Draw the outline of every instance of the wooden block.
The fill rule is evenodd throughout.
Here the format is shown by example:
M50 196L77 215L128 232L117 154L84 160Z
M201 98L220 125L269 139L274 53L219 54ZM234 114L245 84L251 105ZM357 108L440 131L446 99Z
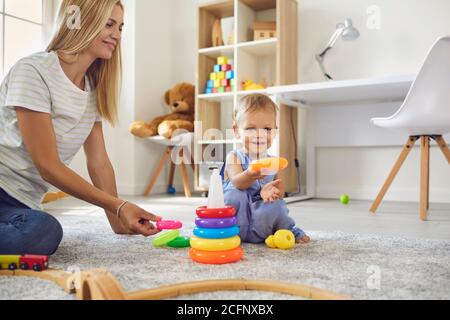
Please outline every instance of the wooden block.
M213 88L214 86L214 80L208 80L207 84L207 88Z
M255 21L253 25L254 35L254 41L268 39L272 38L277 37L276 22L274 21Z
M210 94L213 93L213 88L206 88L205 92L206 94Z
M216 87L212 89L212 93L217 93L218 92L218 88Z
M221 80L214 80L214 88L217 88L221 86Z
M217 73L217 79L220 80L225 79L226 77L226 76L225 72L221 72Z
M217 64L215 65L214 66L214 72L216 73L222 71L223 71L222 68L222 66Z
M218 57L217 62L218 65L223 65L228 63L228 58L225 56L220 56L222 57Z
M221 65L221 71L226 71L224 72L229 71L232 69L232 66L229 64L223 64L225 65Z
M225 91L225 87L222 86L218 88L218 93L224 93Z
M276 21L255 21L253 24L253 30L264 30L275 31L276 29Z
M233 79L234 79L234 71L227 71L226 74L226 79L230 80Z
M233 91L232 87L228 86L228 88L227 86L225 90L227 91L225 92L232 92Z
M264 30L259 30L254 32L254 41L263 40L274 38L278 37L276 31Z
M217 80L217 73L213 72L214 73L210 73L210 80Z
M229 80L225 79L224 79L222 80L221 81L221 87L228 87L229 85Z

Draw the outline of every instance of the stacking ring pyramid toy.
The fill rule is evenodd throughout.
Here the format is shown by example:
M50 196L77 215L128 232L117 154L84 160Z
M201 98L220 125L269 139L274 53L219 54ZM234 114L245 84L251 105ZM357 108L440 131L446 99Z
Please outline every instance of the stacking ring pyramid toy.
M224 264L236 262L242 259L244 252L240 245L241 241L239 235L240 228L237 225L236 211L234 207L225 206L222 183L218 169L214 171L211 177L208 201L208 206L196 209L197 218L195 222L194 236L190 240L191 249L190 250L190 256L194 261L205 264Z

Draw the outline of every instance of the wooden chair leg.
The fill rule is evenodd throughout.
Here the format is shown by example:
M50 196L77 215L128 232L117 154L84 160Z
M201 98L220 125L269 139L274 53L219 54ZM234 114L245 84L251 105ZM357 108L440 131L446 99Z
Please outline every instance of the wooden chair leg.
M421 136L421 176L420 199L420 218L425 221L427 219L428 213L429 186L429 172L430 150L430 136Z
M194 159L191 154L191 167L193 172L195 173L195 168Z
M446 142L442 136L436 136L435 139L440 148L447 160L450 165L450 150Z
M157 167L152 174L151 180L150 181L146 189L145 188L144 196L148 196L152 190L158 178L166 163L168 158L170 157L171 149L169 146L163 154Z
M383 186L380 191L376 199L369 210L373 213L376 213L377 210L384 197L400 169L416 142L419 137L410 137L406 143L401 153Z
M169 177L168 185L169 187L173 187L175 172L176 164L173 162L171 162Z
M190 188L189 180L186 166L184 162L181 162L180 166L181 168L182 177L183 181L185 195L188 199L189 198L192 196Z

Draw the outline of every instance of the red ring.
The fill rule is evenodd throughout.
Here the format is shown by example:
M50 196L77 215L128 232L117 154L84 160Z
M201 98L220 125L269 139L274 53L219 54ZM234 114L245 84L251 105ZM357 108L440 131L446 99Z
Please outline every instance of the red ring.
M236 209L233 207L229 206L222 208L208 208L205 206L197 208L196 213L198 217L208 219L223 218L227 218L234 217L236 214Z
M195 261L200 263L207 264L224 264L233 263L238 261L242 259L244 252L240 246L234 249L227 251L203 251L191 248L189 253L191 258Z

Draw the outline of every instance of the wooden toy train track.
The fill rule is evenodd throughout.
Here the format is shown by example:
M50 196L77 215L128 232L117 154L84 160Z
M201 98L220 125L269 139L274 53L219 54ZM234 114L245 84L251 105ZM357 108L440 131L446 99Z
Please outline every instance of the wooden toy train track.
M0 276L22 276L38 278L53 282L70 294L76 294L78 300L157 300L175 298L181 296L207 292L228 291L262 291L280 293L313 300L345 300L352 299L348 296L335 293L330 291L309 286L271 281L249 280L244 279L226 280L218 280L191 282L139 291L126 293L118 281L110 272L100 269L76 273L72 273L50 269L46 271L39 272L16 270L17 271L0 270Z

